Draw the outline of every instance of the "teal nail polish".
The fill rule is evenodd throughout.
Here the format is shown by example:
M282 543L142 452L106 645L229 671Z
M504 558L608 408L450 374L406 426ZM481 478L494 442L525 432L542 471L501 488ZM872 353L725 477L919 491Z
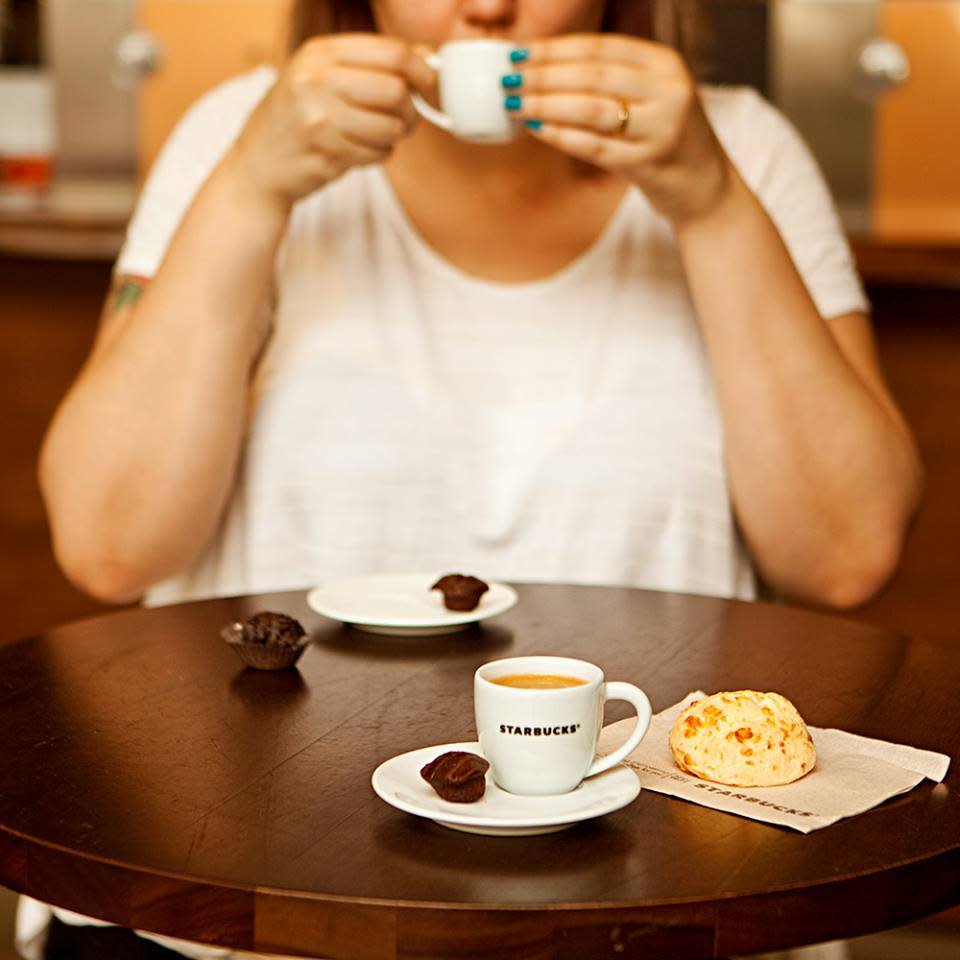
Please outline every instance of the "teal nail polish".
M536 131L541 129L543 125L542 121L538 119L525 119L523 122L526 127L532 130Z
M515 95L508 95L505 99L505 108L510 111L516 111L521 109L522 105L522 97Z
M502 86L507 89L512 89L520 87L523 82L523 78L522 74L516 73L503 75L501 79Z
M511 51L509 56L511 61L515 63L520 63L526 61L529 57L529 50L526 48L518 47Z

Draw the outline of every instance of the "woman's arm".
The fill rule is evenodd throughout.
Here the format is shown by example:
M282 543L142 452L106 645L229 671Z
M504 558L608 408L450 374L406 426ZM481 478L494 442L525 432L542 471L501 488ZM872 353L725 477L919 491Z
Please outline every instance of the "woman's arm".
M712 366L724 423L727 460L734 510L759 572L771 586L790 597L846 608L864 602L884 584L897 565L903 537L921 494L922 472L913 439L883 382L868 321L862 314L850 314L823 322L776 229L758 201L731 167L724 197L704 216L678 226L677 237Z
M723 417L732 500L741 528L759 571L774 588L791 597L847 608L865 602L894 572L907 526L919 500L922 474L913 440L883 383L866 319L858 313L823 322L774 224L727 157L706 118L694 80L677 52L652 42L623 36L568 36L532 43L523 73L524 102L519 115L534 121L533 135L578 158L616 172L641 188L654 208L674 227L711 361Z
M400 41L372 35L347 35L310 40L292 59L187 210L153 279L136 300L118 291L108 303L92 355L55 415L41 453L40 477L57 557L68 577L86 591L109 602L133 599L151 584L184 568L198 555L215 530L231 490L243 442L251 368L266 336L275 257L294 203L357 164L382 161L414 120L409 86L426 90L433 81L432 71Z
M55 554L66 574L82 589L108 602L134 599L148 584L186 565L211 535L231 487L245 422L246 388L253 359L265 335L265 300L269 296L274 255L286 221L285 211L259 203L225 167L210 178L189 210L156 277L134 301L129 280L120 277L110 295L91 357L55 415L41 451L40 480L50 520Z

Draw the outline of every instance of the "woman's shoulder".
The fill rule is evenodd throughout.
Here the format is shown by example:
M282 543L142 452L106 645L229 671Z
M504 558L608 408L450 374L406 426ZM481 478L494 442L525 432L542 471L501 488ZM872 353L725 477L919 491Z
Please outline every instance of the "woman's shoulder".
M719 135L743 137L757 137L770 132L786 121L782 113L762 94L753 87L703 84L698 88L706 114Z
M271 65L263 64L248 71L231 77L211 88L200 97L197 103L213 102L218 104L237 103L246 103L260 99L277 79L277 69Z
M224 81L202 94L182 115L168 136L151 170L150 182L180 181L185 177L194 186L198 186L237 137L256 106L275 82L276 72L272 67L262 66Z
M116 270L150 276L155 272L177 225L195 195L239 134L250 114L275 81L276 72L270 67L260 67L223 82L207 91L187 109L168 136L152 165L127 232L127 239L117 264Z
M235 127L238 121L244 121L276 81L277 71L273 66L263 65L230 78L209 89L197 98L183 115L179 125L212 132L225 126Z
M745 86L721 86L701 85L700 92L706 114L720 142L755 190L771 179L796 176L803 180L811 175L813 162L810 152L799 131L777 106L753 88Z

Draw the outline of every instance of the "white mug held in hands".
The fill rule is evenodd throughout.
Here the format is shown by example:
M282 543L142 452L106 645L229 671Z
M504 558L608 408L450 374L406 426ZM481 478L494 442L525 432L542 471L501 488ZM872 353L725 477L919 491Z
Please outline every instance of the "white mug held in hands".
M502 76L515 71L509 55L517 47L510 41L474 39L450 42L425 59L437 71L441 110L436 109L415 92L411 97L418 112L431 122L460 138L479 143L506 143L516 136L517 124L505 108L505 91L501 82Z
M523 795L548 795L566 793L576 788L583 779L602 772L618 764L642 741L651 720L651 709L647 696L637 686L624 682L605 682L601 668L579 659L547 656L530 656L499 660L482 665L474 675L475 718L481 752L490 764L494 782L507 792ZM637 723L626 743L609 755L598 759L596 754L606 700L625 700L637 710Z

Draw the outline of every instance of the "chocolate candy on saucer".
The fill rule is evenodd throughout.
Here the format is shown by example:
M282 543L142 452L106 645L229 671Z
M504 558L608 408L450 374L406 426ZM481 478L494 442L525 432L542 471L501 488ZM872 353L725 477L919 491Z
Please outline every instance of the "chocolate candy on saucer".
M430 589L442 591L446 608L452 611L463 612L468 612L476 609L483 594L489 590L489 585L477 577L458 574L447 574L437 580Z
M420 772L424 780L429 783L442 799L453 802L463 803L476 802L484 795L486 782L485 776L490 764L484 758L472 753L461 751L449 751L440 755L422 768Z

